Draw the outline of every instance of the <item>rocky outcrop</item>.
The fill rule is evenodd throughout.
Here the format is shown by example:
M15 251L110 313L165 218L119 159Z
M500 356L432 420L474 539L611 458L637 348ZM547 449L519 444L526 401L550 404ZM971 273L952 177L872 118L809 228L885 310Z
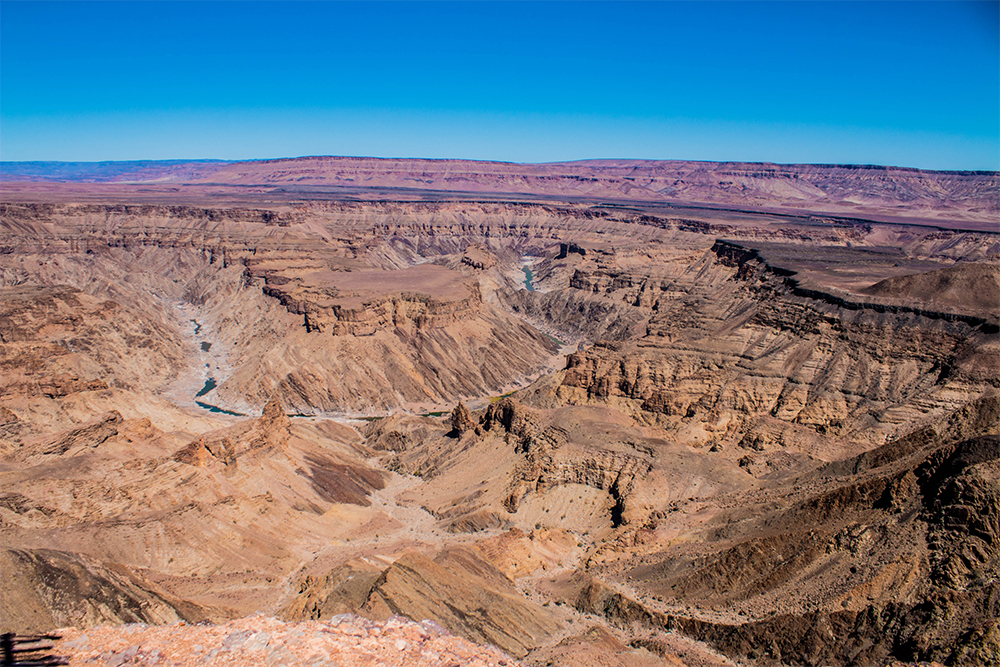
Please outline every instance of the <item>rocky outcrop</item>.
M468 431L474 431L478 436L482 432L479 426L475 423L469 410L462 402L459 402L454 409L451 416L452 434L459 436Z
M496 266L497 262L496 258L484 244L471 244L466 249L461 258L461 263L464 265L480 271L486 270Z
M559 251L555 259L563 259L572 253L578 254L582 256L586 256L586 249L574 243L560 243Z
M868 453L826 466L789 482L799 497L785 509L776 509L766 501L756 506L729 510L705 535L714 550L695 549L691 555L632 568L628 577L633 587L655 594L646 603L599 582L589 584L576 602L583 610L604 613L621 622L677 630L712 643L725 652L754 658L763 664L881 665L890 659L909 661L932 660L948 664L989 664L998 609L995 576L1000 565L995 535L1000 508L996 469L1000 454L1000 399L988 397L972 403L944 419ZM689 605L741 610L741 615L765 617L751 622L725 624L692 618L655 603L671 599Z
M2 549L0 553L0 565L5 573L0 587L0 631L26 633L45 632L71 624L80 629L106 624L139 623L165 624L182 620L196 622L208 619L208 613L198 605L175 598L131 569L115 563L103 563L78 554L49 550Z
M511 581L474 551L456 546L432 557L412 552L403 555L385 571L373 587L364 610L380 619L398 613L413 618L429 618L452 631L481 643L493 644L519 658L557 632L559 626L542 608L524 598Z
M247 421L239 425L198 438L174 454L173 459L179 462L203 468L211 462L220 463L224 466L236 465L238 457L247 453L264 454L285 444L290 436L290 422L278 398L272 398L265 406L260 418Z
M348 614L339 614L330 619L287 624L260 614L216 625L175 624L167 626L128 625L119 627L102 627L84 631L74 628L63 629L50 654L68 660L68 665L109 665L134 664L204 665L210 667L237 664L260 664L287 666L318 663L366 666L383 665L414 667L435 667L439 665L467 665L471 667L517 667L521 664L492 646L481 646L453 635L433 621L414 622L397 616L380 622Z
M542 413L527 407L512 398L506 398L490 405L480 420L485 433L502 427L507 443L523 456L512 474L503 504L509 513L517 512L522 499L529 491L540 493L557 486L569 484L585 485L608 493L615 500L611 512L611 522L616 526L624 522L625 505L637 479L646 475L652 468L652 462L636 454L593 447L567 446L569 440L566 428L546 423Z
M647 279L640 290L625 278L597 270L602 279L589 288L630 301L641 298L651 305L645 334L633 342L602 343L569 356L559 395L564 401L610 401L656 415L657 422L682 438L694 441L692 423L708 424L713 436L697 435L701 443L726 447L743 442L754 419L772 417L789 424L809 426L817 434L847 437L863 447L884 442L898 427L897 410L920 416L932 404L938 415L953 407L951 391L970 397L990 383L986 369L996 365L991 334L982 321L963 314L941 317L890 307L846 309L832 301L797 292L794 281L750 253L736 254L732 246L716 244L713 253L703 256L675 279L657 281L653 289Z
M20 285L0 288L0 389L7 396L60 398L79 393L106 390L113 386L124 387L156 386L169 378L172 370L180 366L183 355L169 323L152 322L134 308L121 306L118 302L96 298L78 289L66 286Z
M279 613L279 617L287 621L318 620L342 613L358 613L367 601L374 585L379 581L384 569L364 560L357 559L349 561L334 568L322 576L307 575L298 582L295 594Z
M513 444L518 451L525 452L530 450L537 444L535 439L541 430L541 418L538 412L522 404L513 398L507 397L490 404L480 419L480 423L484 431L489 432L498 427L503 429L508 443Z

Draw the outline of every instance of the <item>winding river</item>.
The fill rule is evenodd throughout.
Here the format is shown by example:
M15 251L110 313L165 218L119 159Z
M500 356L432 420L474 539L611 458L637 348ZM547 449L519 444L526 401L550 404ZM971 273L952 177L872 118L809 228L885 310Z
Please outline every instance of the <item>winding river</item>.
M521 269L524 274L524 281L525 288L529 291L535 291L535 288L533 284L534 276L531 267L534 259L523 255Z
M217 383L213 377L209 376L206 380L203 387L194 395L196 405L210 412L215 413L237 416L247 416L242 413L228 410L223 408L197 400L206 395L217 387ZM204 353L211 351L212 341L200 341L200 350ZM194 332L197 336L201 332L202 325L194 319L189 320L194 324ZM206 364L206 368L210 368L210 364Z

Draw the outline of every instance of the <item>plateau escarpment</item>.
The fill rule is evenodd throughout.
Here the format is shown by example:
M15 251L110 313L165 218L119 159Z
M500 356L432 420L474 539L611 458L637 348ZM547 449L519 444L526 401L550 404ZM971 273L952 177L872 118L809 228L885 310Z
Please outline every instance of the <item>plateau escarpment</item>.
M367 336L388 328L395 328L410 332L444 327L478 315L483 303L477 282L465 280L461 274L433 265L419 265L411 268L389 271L375 269L334 272L316 272L297 279L289 279L272 274L266 280L266 293L279 299L290 311L304 315L306 329L334 335Z
M209 622L243 633L254 622L278 636L296 622L327 622L336 613L368 616L353 637L375 638L406 627L395 615L434 620L414 642L431 647L435 627L499 648L531 665L673 665L790 664L881 665L895 659L986 665L996 654L997 379L1000 375L1000 308L994 291L1000 248L995 233L761 211L673 210L629 203L309 202L276 196L269 205L4 204L0 222L0 559L14 575L0 589L3 630L47 630L61 624ZM813 192L835 169L707 170L688 164L689 176ZM907 172L899 187L924 202L936 177ZM971 218L981 175L956 175L948 185L966 193ZM891 172L857 170L873 181L856 196L876 200ZM264 640L239 635L226 648L260 652ZM258 176L245 165L223 173L240 182ZM287 187L287 173L268 172L271 186ZM288 622L243 618L258 611ZM607 162L600 179L626 168Z
M872 165L789 165L757 163L657 160L589 160L563 163L523 164L461 160L384 159L358 157L314 156L301 158L235 162L152 162L79 164L53 163L4 163L3 183L9 197L58 199L70 192L79 199L98 194L164 202L194 195L212 199L265 200L287 197L323 200L334 198L373 200L461 198L519 200L666 202L677 205L694 203L743 208L762 207L789 212L821 212L860 217L907 218L993 222L999 209L996 172L941 172Z
M691 263L680 264L676 276L652 279L625 273L577 269L570 287L604 294L646 307L649 317L645 335L633 341L598 345L570 356L557 396L571 402L611 402L651 418L680 440L725 449L741 443L748 449L765 450L765 440L747 432L759 426L787 424L779 429L785 433L795 425L806 425L810 433L799 452L825 458L823 451L808 452L808 441L821 448L822 436L837 436L829 446L866 448L880 443L901 424L955 407L954 396L972 396L992 385L997 372L995 315L982 318L914 310L877 303L844 308L842 301L814 291L801 292L753 254L719 244Z

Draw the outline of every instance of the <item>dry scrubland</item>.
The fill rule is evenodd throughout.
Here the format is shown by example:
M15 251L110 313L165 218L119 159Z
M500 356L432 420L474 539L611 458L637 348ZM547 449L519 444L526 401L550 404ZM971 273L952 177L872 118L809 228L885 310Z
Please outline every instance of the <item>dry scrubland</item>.
M681 666L774 665L996 664L1000 651L998 556L1000 532L1000 233L997 176L873 168L603 162L545 165L311 158L154 169L157 182L115 173L120 183L5 181L0 214L0 621L2 631L39 632L72 626L52 650L75 664L316 664Z

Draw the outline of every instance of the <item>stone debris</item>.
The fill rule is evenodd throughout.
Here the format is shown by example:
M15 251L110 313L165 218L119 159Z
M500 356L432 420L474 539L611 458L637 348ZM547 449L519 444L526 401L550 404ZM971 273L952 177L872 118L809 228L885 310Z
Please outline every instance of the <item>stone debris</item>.
M351 614L339 614L327 621L283 622L260 614L218 625L193 625L182 622L164 626L133 624L121 626L103 626L82 631L66 627L57 632L62 638L54 644L52 655L64 658L70 666L118 667L128 665L143 665L163 667L257 665L270 667L308 665L333 667L524 667L495 647L478 645L453 635L435 622L426 620L418 623L396 615L380 623Z

